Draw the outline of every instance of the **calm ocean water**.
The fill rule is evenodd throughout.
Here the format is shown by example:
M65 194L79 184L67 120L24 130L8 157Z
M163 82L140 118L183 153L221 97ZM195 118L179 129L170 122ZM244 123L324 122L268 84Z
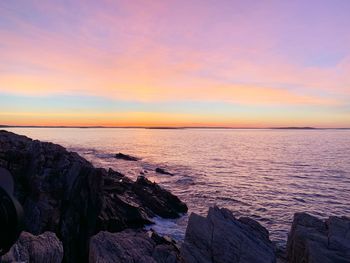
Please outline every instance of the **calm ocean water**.
M214 204L231 209L237 215L251 216L270 230L272 240L283 246L286 240L294 212L305 211L320 217L327 217L331 215L341 215L350 216L350 130L240 130L206 129L165 130L147 129L106 129L12 128L8 130L36 139L53 142L65 146L68 150L77 152L97 166L107 168L111 167L135 179L144 170L150 180L157 182L177 195L188 204L190 211L206 215L208 207ZM152 227L163 234L167 234L181 240L183 238L188 216L175 220L154 219L158 223ZM119 152L143 158L137 162L117 160L112 156ZM175 174L175 176L160 175L153 172L156 167L161 167Z

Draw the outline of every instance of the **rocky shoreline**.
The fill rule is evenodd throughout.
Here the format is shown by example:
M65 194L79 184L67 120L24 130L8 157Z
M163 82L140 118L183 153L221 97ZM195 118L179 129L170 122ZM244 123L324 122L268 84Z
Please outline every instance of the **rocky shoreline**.
M0 166L9 170L15 178L15 195L23 206L25 213L25 230L10 251L2 258L3 262L167 262L183 262L187 263L202 262L313 262L350 262L350 219L345 217L332 217L324 221L304 213L296 213L288 239L287 251L279 253L269 238L269 232L256 221L245 217L237 218L227 209L215 207L210 208L206 218L191 213L183 244L179 244L167 237L158 236L157 232L144 230L144 226L153 223L152 218L156 216L164 218L177 218L188 211L187 205L174 195L141 175L135 182L116 171L97 168L76 153L68 151L60 145L35 140L5 131L0 131Z

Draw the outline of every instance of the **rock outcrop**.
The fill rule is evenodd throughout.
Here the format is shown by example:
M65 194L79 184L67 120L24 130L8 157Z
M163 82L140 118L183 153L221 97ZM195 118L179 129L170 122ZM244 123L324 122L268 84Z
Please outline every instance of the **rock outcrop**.
M288 237L287 249L288 259L290 263L341 263L346 263L350 262L350 218L342 217L331 217L327 220L323 221L313 216L303 213L295 213L292 228Z
M35 235L50 231L56 233L64 245L64 257L66 262L74 262L85 260L88 256L89 238L102 230L111 231L120 231L127 228L141 227L145 224L151 223L150 218L156 215L164 217L175 217L187 211L187 206L175 196L144 178L134 182L116 171L95 168L86 160L76 153L67 151L62 146L51 143L34 140L5 131L0 131L0 166L9 170L15 178L15 195L23 206L25 214L25 230Z
M2 262L21 262L44 263L61 263L63 258L63 246L55 234L51 232L46 232L39 236L35 236L31 234L23 231L18 240L8 253L2 257Z
M186 263L252 263L272 263L276 262L274 247L269 239L269 234L267 230L257 222L251 219L243 217L236 219L230 211L226 209L219 209L217 206L209 209L207 217L205 218L196 214L191 214L186 232L185 241L181 248L181 255Z
M161 168L156 168L155 171L157 173L167 175L173 176L174 174L171 173Z
M180 262L179 251L176 245L171 241L159 236L152 231L123 230L125 231L115 233L101 232L91 238L90 243L90 249L89 262L93 263L97 262L102 263L125 262L136 263L173 263Z
M114 158L119 159L127 161L136 161L140 160L136 157L129 155L121 153L119 153L114 156L116 157Z
M175 196L155 183L151 182L143 176L139 176L135 182L115 171L109 169L108 176L104 177L103 200L104 205L98 219L98 229L103 230L116 232L131 227L136 228L141 227L146 224L153 224L149 218L156 216L160 216L166 218L176 218L182 213L186 213L188 209L185 203L182 202Z
M188 209L186 204L180 201L178 197L172 194L155 183L150 182L149 180L142 176L139 176L135 184L133 184L133 191L139 198L143 207L147 210L149 214L158 215L165 218L177 218L179 215L179 213L187 213Z

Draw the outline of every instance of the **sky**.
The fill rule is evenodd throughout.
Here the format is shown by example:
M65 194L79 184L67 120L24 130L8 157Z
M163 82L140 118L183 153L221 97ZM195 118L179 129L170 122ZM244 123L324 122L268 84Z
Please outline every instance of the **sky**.
M269 0L114 0L67 0L57 1L35 0L0 0L0 124L11 125L122 126L202 126L255 127L304 126L327 127L350 127L350 0L297 0L293 1Z

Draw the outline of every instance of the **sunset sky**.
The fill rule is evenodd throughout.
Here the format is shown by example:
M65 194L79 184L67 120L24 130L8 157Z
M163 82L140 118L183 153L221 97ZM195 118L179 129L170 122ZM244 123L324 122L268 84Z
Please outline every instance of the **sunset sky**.
M122 126L214 126L247 127L300 126L335 127L350 127L350 0L298 0L294 1L272 0L123 0L77 0L73 1L21 0L0 0L0 124L11 125L85 125Z

